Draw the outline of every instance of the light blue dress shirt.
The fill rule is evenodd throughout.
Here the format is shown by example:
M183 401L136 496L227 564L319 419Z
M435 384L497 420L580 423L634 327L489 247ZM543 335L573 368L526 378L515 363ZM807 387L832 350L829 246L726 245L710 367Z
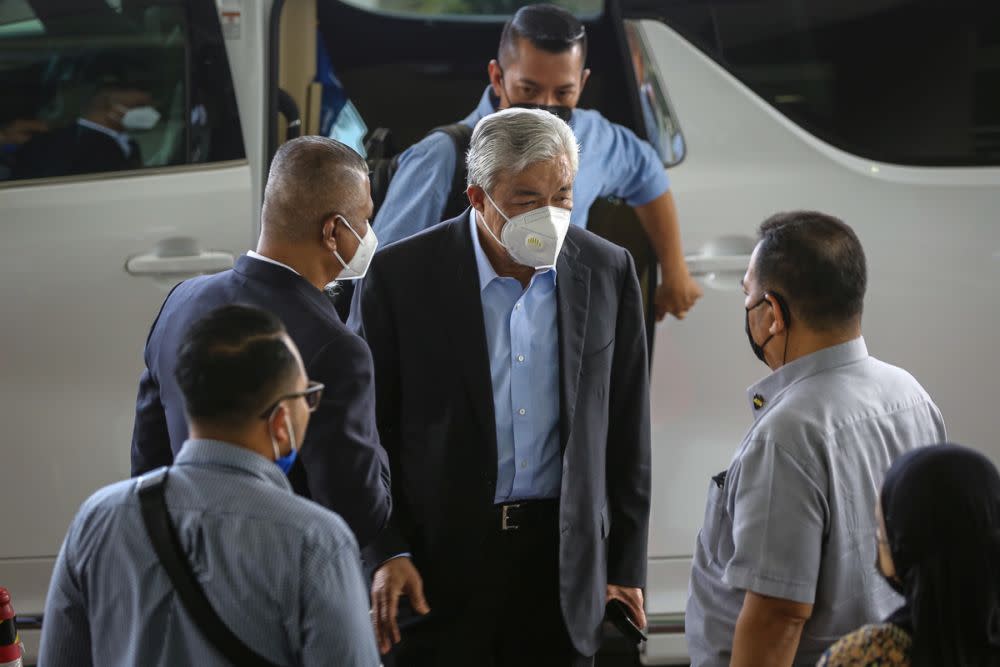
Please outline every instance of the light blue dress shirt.
M255 651L277 665L376 667L380 663L369 617L369 603L354 535L337 515L293 493L287 478L273 462L239 447L218 441L188 440L177 456L166 486L167 503L179 540L210 603L232 632ZM103 667L229 666L228 662L204 639L182 605L145 532L134 479L103 488L85 502L71 526L56 563L45 609L39 664L48 667L97 665Z
M631 206L645 205L669 190L669 181L662 161L653 146L637 137L631 130L609 121L595 110L574 109L570 123L581 147L579 167L573 190L574 202L571 223L586 228L588 210L597 198L612 196L619 197ZM379 210L373 225L383 246L408 237L440 222L451 190L456 163L456 153L452 139L443 133L432 133L400 155L398 170L391 181L385 201ZM476 109L461 122L473 128L481 118L496 111L496 101L488 86Z
M495 499L497 503L528 499L558 498L560 494L562 460L559 442L560 395L559 390L559 355L555 267L536 271L526 290L515 278L498 276L481 245L476 222L477 214L473 209L469 217L477 265L493 389L498 458L498 472Z

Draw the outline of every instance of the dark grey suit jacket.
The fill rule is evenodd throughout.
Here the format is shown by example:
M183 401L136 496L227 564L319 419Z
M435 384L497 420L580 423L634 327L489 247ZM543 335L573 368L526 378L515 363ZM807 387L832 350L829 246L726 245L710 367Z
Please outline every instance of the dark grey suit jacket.
M393 488L393 517L367 556L375 562L408 551L422 575L428 600L435 614L461 613L463 596L474 595L476 578L490 574L481 570L481 547L490 524L497 474L497 452L493 397L478 276L467 212L377 253L361 291L362 330L372 351L375 367L377 421L382 442L389 454ZM560 511L560 592L564 618L576 649L587 656L597 652L607 583L636 587L645 586L650 484L650 449L647 350L640 291L631 257L625 250L572 225L556 266L560 360L560 441L563 453Z

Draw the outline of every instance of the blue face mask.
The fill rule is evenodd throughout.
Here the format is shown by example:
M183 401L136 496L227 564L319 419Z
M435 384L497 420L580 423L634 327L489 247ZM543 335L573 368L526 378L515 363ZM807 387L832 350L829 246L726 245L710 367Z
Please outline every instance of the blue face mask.
M273 434L271 434L272 444L275 457L275 463L284 473L286 477L297 458L298 450L295 434L287 411L285 414L285 422L289 435L291 450L287 455L281 456L278 446Z

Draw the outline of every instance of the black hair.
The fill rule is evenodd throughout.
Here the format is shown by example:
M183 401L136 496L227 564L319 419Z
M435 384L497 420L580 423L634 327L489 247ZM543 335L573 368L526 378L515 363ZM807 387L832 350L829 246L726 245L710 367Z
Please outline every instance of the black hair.
M291 384L298 370L298 360L281 336L286 331L280 320L271 313L250 306L228 305L212 311L191 326L179 347L175 376L183 396L188 418L193 421L232 427L239 426L259 417L262 410Z
M760 242L757 252L755 268L758 282L765 291L777 293L784 297L790 310L807 325L818 330L836 330L861 317L867 282L866 258L859 239L849 226L835 217L814 211L792 211L773 215L762 223L759 230Z
M502 66L517 56L517 44L520 39L526 39L536 48L555 54L563 53L578 45L581 49L582 61L586 62L587 48L587 38L585 29L581 21L566 9L550 4L533 4L521 8L505 23L501 35L498 58Z
M886 526L886 537L907 603L889 619L912 634L911 663L914 667L960 666L965 667L1000 667L1000 474L989 459L975 450L951 444L918 448L899 458L888 471L879 499Z

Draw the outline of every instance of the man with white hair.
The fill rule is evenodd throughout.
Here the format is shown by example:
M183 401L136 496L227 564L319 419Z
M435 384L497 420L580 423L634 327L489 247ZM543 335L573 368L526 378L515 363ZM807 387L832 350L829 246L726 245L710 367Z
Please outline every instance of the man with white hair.
M484 117L475 127L467 157L469 212L384 249L373 260L361 297L363 328L375 363L377 423L392 471L394 511L389 525L368 551L367 560L378 564L372 588L373 621L383 654L397 644L396 665L590 665L599 646L602 619L609 598L621 600L637 625L645 626L641 589L645 585L650 482L647 357L640 291L630 254L569 222L579 149L570 126L546 110L509 109Z

